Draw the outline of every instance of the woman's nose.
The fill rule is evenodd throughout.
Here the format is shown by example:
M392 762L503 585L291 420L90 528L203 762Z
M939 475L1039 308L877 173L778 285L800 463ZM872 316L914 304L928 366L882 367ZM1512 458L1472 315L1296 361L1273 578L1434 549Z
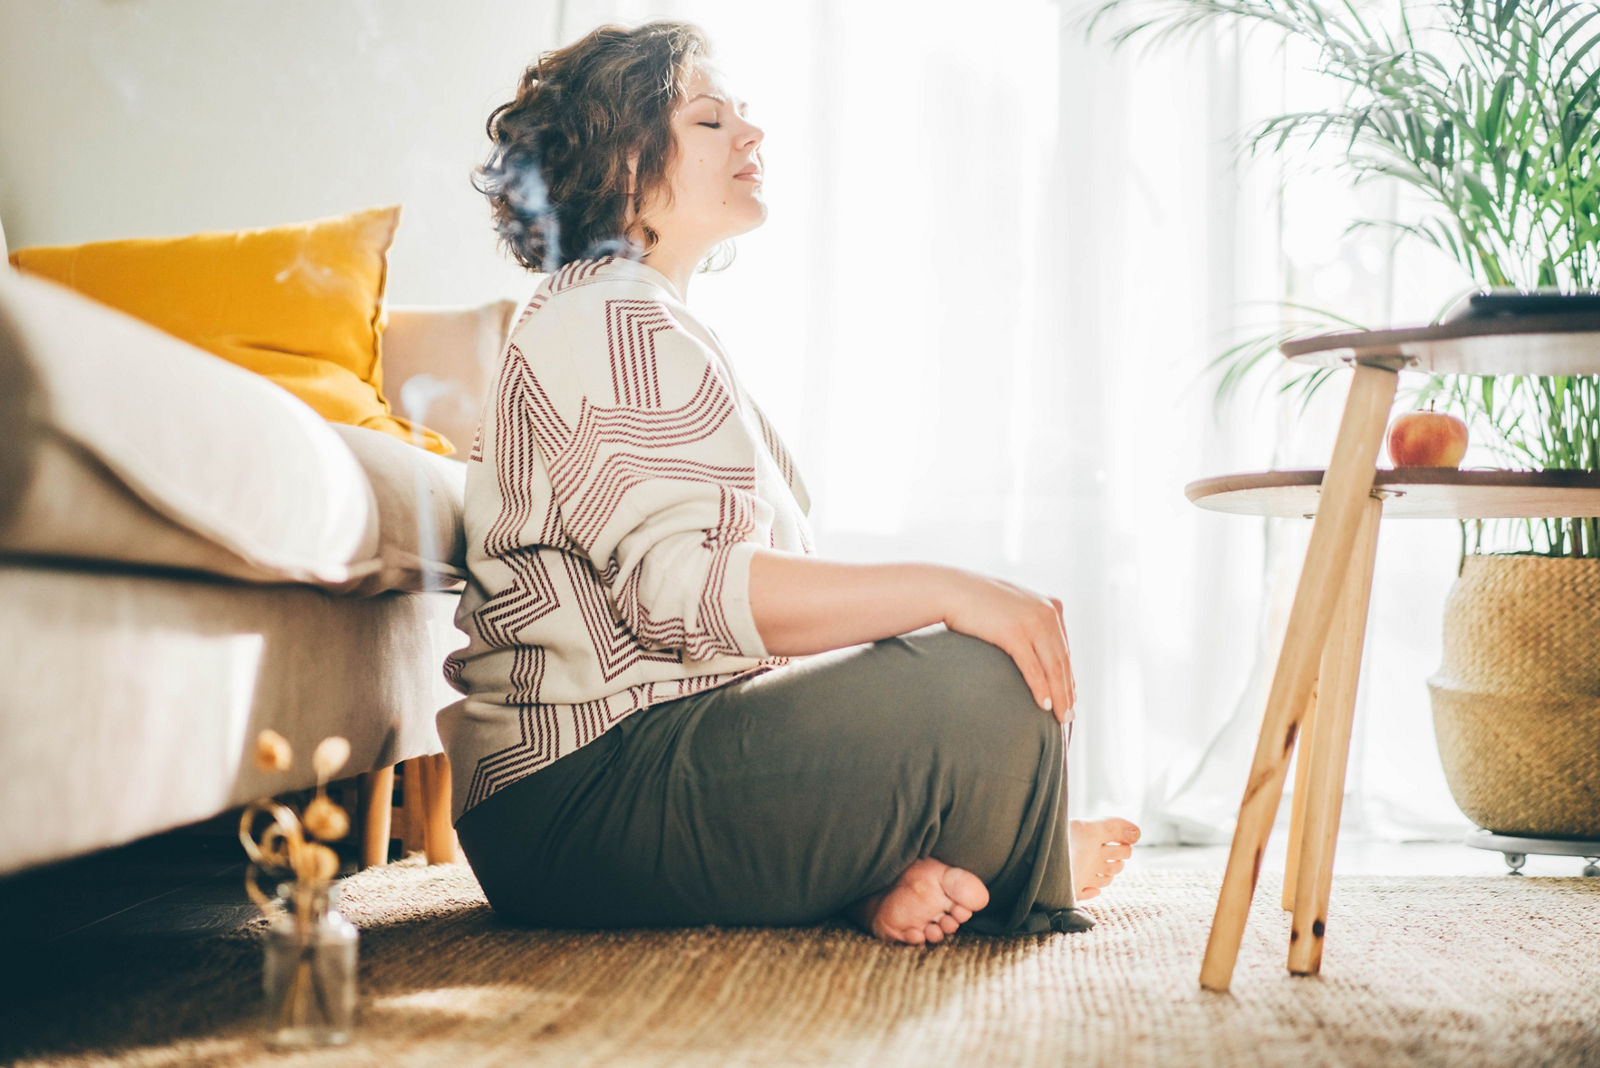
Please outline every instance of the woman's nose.
M764 131L753 123L744 119L745 130L741 140L741 145L759 145L764 139Z

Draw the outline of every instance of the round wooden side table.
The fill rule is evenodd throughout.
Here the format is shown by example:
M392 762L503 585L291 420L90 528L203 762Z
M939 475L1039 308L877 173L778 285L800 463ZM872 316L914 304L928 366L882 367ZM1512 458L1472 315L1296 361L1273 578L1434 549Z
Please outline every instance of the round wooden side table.
M1307 745L1292 804L1283 906L1293 911L1288 959L1290 973L1309 976L1320 969L1336 840L1380 519L1385 516L1444 518L1600 516L1600 472L1459 471L1448 469L1377 470L1376 460L1402 370L1475 375L1600 375L1600 311L1467 319L1417 328L1331 333L1282 344L1286 358L1319 366L1351 366L1354 372L1327 471L1269 471L1202 479L1186 488L1189 499L1204 507L1245 514L1311 517L1313 528L1272 680L1199 978L1203 988L1228 990L1261 863L1297 740Z

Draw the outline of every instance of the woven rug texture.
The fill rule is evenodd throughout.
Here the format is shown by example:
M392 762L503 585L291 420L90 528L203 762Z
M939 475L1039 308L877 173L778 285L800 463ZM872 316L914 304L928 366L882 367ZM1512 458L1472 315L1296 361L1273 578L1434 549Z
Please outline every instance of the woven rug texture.
M261 1044L259 929L214 936L151 960L130 959L121 975L87 977L75 997L32 1002L20 992L0 1048L22 1065L518 1065L1162 1065L1600 1065L1600 878L1335 876L1322 973L1301 979L1287 974L1288 915L1277 907L1282 876L1262 874L1229 994L1200 990L1198 974L1222 873L1131 869L1086 908L1099 923L1091 932L999 939L959 934L932 948L883 945L842 923L790 929L724 928L598 932L518 929L498 921L464 864L427 866L418 855L344 880L341 910L360 927L361 1018L352 1043L330 1050L274 1054Z

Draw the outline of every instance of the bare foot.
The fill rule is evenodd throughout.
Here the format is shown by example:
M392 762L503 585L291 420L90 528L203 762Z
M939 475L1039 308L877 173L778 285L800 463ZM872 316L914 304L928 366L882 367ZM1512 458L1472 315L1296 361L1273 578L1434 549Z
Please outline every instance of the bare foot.
M936 943L988 904L989 894L983 882L971 872L950 866L932 857L915 860L888 891L861 900L848 910L849 916L865 929L882 940L916 945Z
M1075 899L1080 902L1097 896L1122 869L1124 861L1132 855L1132 845L1141 837L1139 827L1127 820L1116 817L1093 821L1069 820L1070 863L1075 884Z

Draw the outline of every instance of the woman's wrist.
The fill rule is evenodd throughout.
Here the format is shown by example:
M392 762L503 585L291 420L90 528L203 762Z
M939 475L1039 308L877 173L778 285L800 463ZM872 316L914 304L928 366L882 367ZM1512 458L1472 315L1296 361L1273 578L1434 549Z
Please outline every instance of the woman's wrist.
M929 580L930 596L939 621L947 625L951 617L956 614L962 601L970 594L976 574L968 570L948 565L926 565L933 570Z

